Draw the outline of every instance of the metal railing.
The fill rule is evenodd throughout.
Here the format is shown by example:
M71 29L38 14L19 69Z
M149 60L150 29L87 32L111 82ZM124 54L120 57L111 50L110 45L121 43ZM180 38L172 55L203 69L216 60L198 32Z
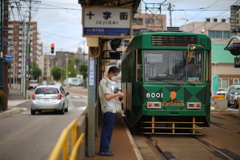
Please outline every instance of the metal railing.
M75 119L64 129L60 137L51 154L49 158L49 160L58 160L62 150L62 159L65 160L75 160L77 155L77 151L80 145L83 143L84 139L84 133L81 134L77 140L77 124L78 120L76 119ZM72 151L70 155L69 157L69 138L68 136L70 132L71 130L71 145Z

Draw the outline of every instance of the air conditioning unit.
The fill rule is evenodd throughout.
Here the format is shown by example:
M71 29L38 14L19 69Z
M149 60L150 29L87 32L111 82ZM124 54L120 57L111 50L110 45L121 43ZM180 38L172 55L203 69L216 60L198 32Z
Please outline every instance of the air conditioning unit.
M225 23L226 21L226 19L221 19L221 22Z
M210 18L206 18L206 22L210 22L212 20Z
M218 19L217 18L213 18L213 22L218 22Z

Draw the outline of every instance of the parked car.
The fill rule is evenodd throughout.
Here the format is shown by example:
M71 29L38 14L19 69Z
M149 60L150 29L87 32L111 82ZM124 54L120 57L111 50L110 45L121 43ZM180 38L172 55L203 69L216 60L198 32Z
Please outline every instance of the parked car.
M233 105L234 105L235 108L238 108L238 101L240 98L240 85L234 85L230 86L230 88L226 96L226 98L228 102L228 106Z
M47 81L42 81L42 85L47 85Z
M31 114L34 115L36 111L40 112L46 110L52 110L57 111L62 114L64 114L64 112L68 112L68 100L67 96L69 95L68 91L66 94L62 87L58 85L39 85L34 91L31 98Z
M217 91L216 94L217 95L224 95L226 100L226 95L228 92L231 86L227 87L225 90L221 91Z
M31 89L35 89L39 84L38 85L38 80L30 80L29 82L28 89L30 90Z

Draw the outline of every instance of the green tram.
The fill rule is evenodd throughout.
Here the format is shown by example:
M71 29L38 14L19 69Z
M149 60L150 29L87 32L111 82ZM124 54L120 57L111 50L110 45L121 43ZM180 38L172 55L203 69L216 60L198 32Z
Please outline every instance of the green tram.
M210 123L211 69L211 40L207 35L183 32L152 32L150 33L142 33L134 37L122 57L122 90L125 95L122 105L125 114L131 125L132 126L140 126L142 134L202 134L198 132L202 126L209 127Z

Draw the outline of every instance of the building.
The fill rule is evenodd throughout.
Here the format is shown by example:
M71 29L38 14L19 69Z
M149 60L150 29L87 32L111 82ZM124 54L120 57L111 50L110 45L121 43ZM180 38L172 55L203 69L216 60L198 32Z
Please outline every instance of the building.
M19 83L20 79L24 73L23 69L22 68L24 61L23 55L24 56L26 56L26 50L24 46L26 46L27 34L25 29L28 24L20 21L9 21L8 28L8 53L13 55L13 61L9 70L9 75L10 81L8 82ZM29 34L30 40L30 44L27 46L30 46L29 51L30 49L30 54L27 56L31 59L31 63L32 62L38 63L38 55L42 55L42 51L43 45L39 40L39 33L37 29L37 22L31 22L30 27L31 28Z
M237 56L233 56L229 51L224 50L224 48L227 44L228 43L231 36L236 35L236 33L231 33L230 24L226 19L209 19L207 18L205 22L195 22L189 23L180 27L180 30L186 31L187 32L200 33L208 35L211 38L212 42L212 77L213 77L217 76L218 78L217 85L219 90L223 90L229 86L232 85L240 85L240 68L234 68L234 58ZM214 81L211 82L215 83Z

